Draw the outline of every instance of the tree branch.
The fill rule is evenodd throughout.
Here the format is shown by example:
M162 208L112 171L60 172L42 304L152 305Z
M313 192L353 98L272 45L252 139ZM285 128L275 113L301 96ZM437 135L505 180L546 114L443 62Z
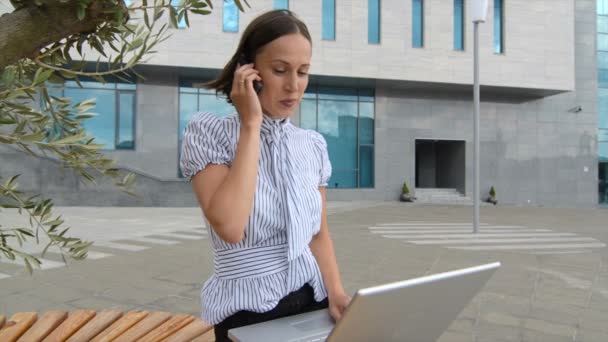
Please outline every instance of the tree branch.
M52 4L50 0L47 5L39 6L31 5L20 8L11 13L0 16L0 65L0 69L23 58L32 58L41 48L77 33L92 32L101 23L113 20L113 14L105 7L111 2L100 0L95 0L87 7L86 16L83 20L78 20L75 2ZM126 17L128 17L128 12L122 3L122 8Z

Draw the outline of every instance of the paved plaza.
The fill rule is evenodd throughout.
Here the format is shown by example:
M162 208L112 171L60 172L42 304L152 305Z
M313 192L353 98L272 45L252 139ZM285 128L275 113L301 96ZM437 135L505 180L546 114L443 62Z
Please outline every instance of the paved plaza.
M493 206L482 206L480 232L473 237L471 222L472 208L467 206L425 205L390 202L328 202L329 222L345 287L350 294L358 288L499 260L503 265L485 287L471 302L443 335L439 341L608 341L608 209L565 209ZM20 265L0 260L0 313L8 316L19 311L73 310L80 308L103 309L107 308L160 310L198 315L200 286L212 271L212 256L206 228L198 208L71 208L56 208L67 221L73 235L95 241L88 260L71 263L66 267L57 253L47 253L42 269L29 276ZM24 222L15 212L2 211L0 220L3 224ZM25 249L34 252L40 247L29 245Z

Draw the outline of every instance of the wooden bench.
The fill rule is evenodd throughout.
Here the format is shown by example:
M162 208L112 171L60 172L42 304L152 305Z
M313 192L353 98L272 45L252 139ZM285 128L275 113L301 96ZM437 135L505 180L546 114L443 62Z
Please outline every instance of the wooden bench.
M191 341L200 342L207 342L214 341L213 327L192 315L184 314L172 314L168 312L152 311L129 311L125 313L117 310L105 310L97 312L92 310L76 310L70 313L66 311L48 311L39 318L37 312L18 312L8 319L0 314L0 341L5 342L22 341L26 342L35 341L47 341L52 342L61 341L78 342L82 341L105 342L124 342L139 341L154 342L158 341L169 342Z

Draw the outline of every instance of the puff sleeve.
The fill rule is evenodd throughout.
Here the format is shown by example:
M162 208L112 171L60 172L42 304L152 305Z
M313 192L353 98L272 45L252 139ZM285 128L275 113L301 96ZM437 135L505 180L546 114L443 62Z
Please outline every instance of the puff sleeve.
M319 186L327 186L332 173L332 167L329 158L326 140L324 138L320 133L314 131L313 135L313 139L318 152L318 156L320 161L319 182Z
M186 127L184 131L181 150L180 165L183 176L190 178L210 164L222 164L231 165L231 160L228 147L228 138L224 129L223 120L210 113L206 112L196 114Z

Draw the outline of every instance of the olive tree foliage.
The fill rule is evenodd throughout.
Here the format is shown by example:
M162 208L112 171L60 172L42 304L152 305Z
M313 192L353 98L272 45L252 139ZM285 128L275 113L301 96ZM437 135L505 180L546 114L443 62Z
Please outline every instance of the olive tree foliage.
M208 15L213 9L212 0L189 0L173 1L167 0L133 1L128 7L124 0L10 0L13 10L0 16L0 147L7 146L37 158L43 156L55 159L64 167L73 170L83 182L94 184L96 179L107 177L126 193L133 194L134 175L120 171L113 161L101 153L102 146L83 127L83 121L94 116L95 98L73 104L70 98L58 96L47 88L60 87L67 79L79 85L83 78L106 82L109 77L131 82L140 75L132 68L155 52L155 47L170 36L171 28L176 28L179 21L184 21L189 27L189 15ZM12 260L21 259L29 272L41 263L39 257L26 251L24 244L44 245L40 258L51 248L58 249L63 258L84 259L92 243L69 235L62 216L53 215L53 200L19 190L19 175L3 174L0 166L0 257ZM14 210L29 219L29 225L15 227L2 223L2 211ZM247 5L246 0L235 0L237 7L243 12L242 2ZM99 57L92 61L85 55L94 51Z

